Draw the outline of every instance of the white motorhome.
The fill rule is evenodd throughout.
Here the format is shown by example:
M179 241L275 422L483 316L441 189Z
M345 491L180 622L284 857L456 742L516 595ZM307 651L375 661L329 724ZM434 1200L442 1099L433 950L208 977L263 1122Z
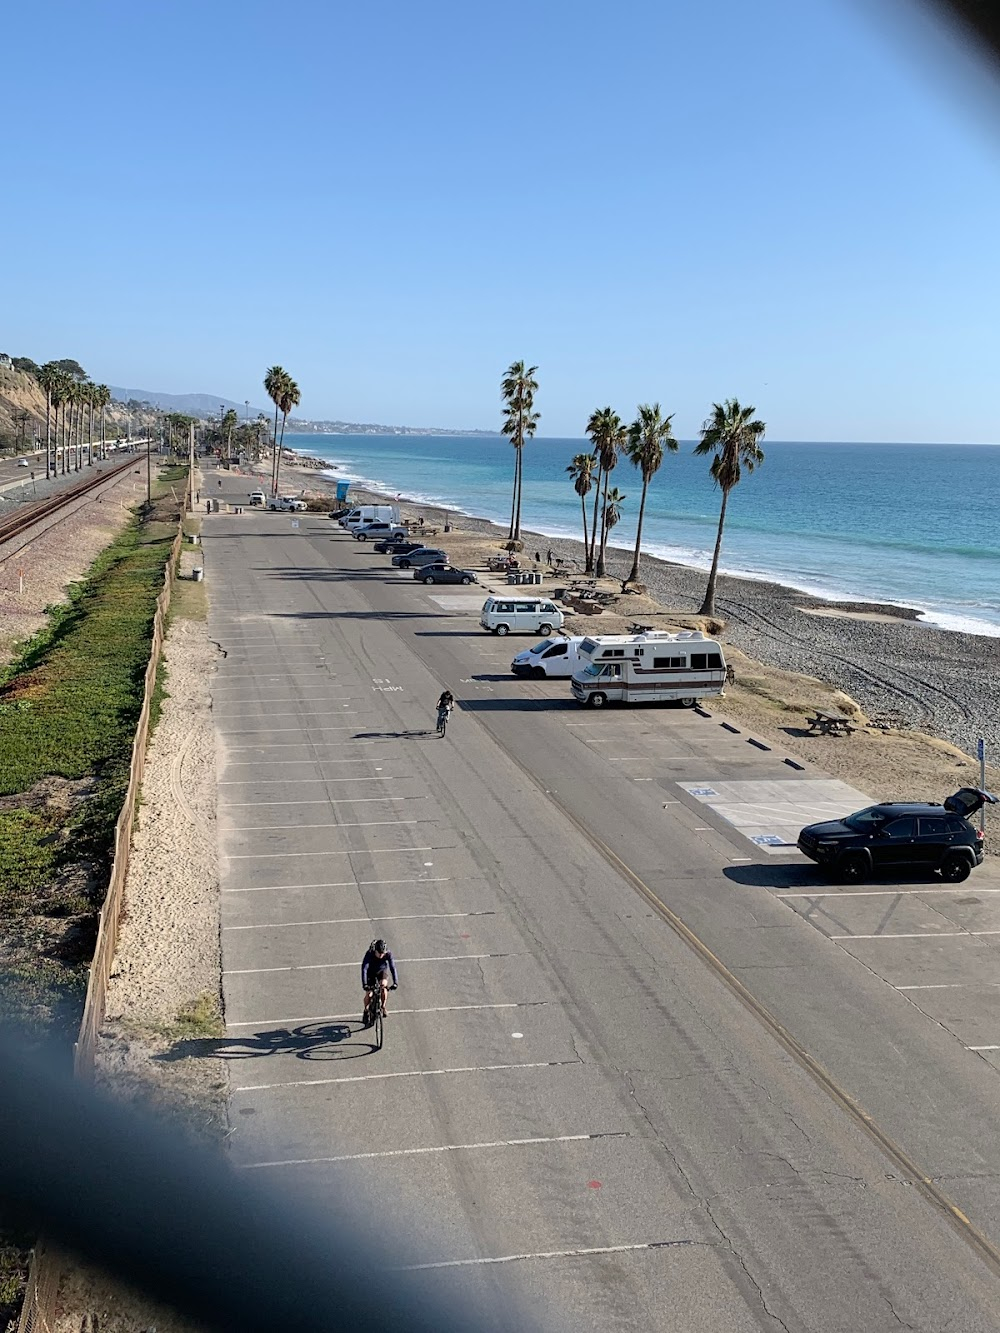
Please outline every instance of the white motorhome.
M340 520L342 526L350 530L355 531L361 527L371 523L380 522L398 524L400 520L398 507L390 504L369 504L354 507L345 515Z
M722 694L726 680L726 664L722 646L699 631L665 632L648 631L642 634L591 637L580 646L580 665L573 675L570 687L578 703L599 707L611 702L637 703L642 702L676 701L687 707L693 707L699 697Z

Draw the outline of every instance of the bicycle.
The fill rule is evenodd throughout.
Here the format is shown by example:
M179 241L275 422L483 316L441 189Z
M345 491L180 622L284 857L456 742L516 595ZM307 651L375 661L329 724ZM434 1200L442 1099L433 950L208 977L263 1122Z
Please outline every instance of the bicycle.
M445 737L448 720L450 715L450 708L442 708L438 710L437 719L437 734L442 737Z
M382 984L378 980L374 986L370 988L370 996L368 1010L369 1023L373 1030L374 1044L376 1050L381 1050L383 1045L385 1008L384 995Z

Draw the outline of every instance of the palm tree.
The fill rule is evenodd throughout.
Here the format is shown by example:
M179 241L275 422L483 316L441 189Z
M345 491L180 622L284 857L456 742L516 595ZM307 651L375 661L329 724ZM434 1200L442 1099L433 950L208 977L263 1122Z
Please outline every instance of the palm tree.
M586 497L593 485L593 470L597 460L595 454L581 453L574 456L566 470L572 478L575 490L581 501L585 553L589 553ZM589 556L586 571L590 572Z
M51 457L51 415L53 403L53 394L59 382L60 373L54 363L48 362L40 367L36 377L41 388L46 392L46 479L51 476L53 461Z
M660 404L640 404L636 419L629 428L626 452L631 463L641 471L642 489L632 567L627 579L629 583L637 582L639 578L642 533L645 507L649 483L662 465L665 450L676 453L679 442L674 438L671 425L672 415L662 418Z
M710 470L715 483L722 491L719 524L710 574L700 614L714 614L716 584L728 499L731 491L741 480L743 467L750 473L765 460L759 443L766 429L764 421L754 418L754 406L743 407L736 399L728 399L722 405L714 403L712 413L703 426L700 439L693 452L700 455L713 454Z
M279 401L284 387L290 378L287 372L280 366L275 365L267 370L264 381L265 390L274 403L275 407L275 413L272 452L272 495L277 493L277 482L276 455L278 432Z
M525 441L533 436L540 416L533 411L534 395L539 387L534 377L538 366L526 368L523 361L517 361L510 366L502 379L501 386L505 414L501 432L510 438L515 451L515 464L511 519L509 535L509 540L520 540L522 486L522 452Z
M103 461L106 455L105 410L113 398L107 385L101 384L96 387L96 401L101 413L100 421L101 441L100 457Z
M619 521L621 517L621 508L627 497L615 487L606 496L603 517L604 531L602 535L602 549L611 530Z
M616 413L609 406L593 412L587 424L586 430L592 441L600 466L600 475L603 480L603 495L601 513L600 542L597 558L596 573L599 578L605 575L605 555L608 529L607 514L609 477L616 464L619 451L623 448L627 438L627 430Z
M288 415L293 408L299 404L301 397L299 388L292 378L286 375L279 396L277 404L282 414L280 442L278 442L274 484L274 494L277 494L283 446L283 438Z

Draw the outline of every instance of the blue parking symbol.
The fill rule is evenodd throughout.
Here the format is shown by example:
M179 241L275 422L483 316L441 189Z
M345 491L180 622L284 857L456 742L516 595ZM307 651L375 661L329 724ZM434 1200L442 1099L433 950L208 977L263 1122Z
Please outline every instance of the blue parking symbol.
M689 794L699 797L713 797L718 796L718 792L714 789L706 787L701 788L689 788Z
M781 846L786 845L785 839L777 835L757 835L750 838L753 843L763 846Z

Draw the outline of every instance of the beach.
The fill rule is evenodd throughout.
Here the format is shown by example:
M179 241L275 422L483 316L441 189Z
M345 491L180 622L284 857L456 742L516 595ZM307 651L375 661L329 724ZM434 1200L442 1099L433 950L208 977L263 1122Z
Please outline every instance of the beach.
M860 783L880 799L942 799L959 785L979 782L976 741L983 737L988 761L1000 758L1000 639L952 631L921 623L915 610L883 603L833 603L775 583L721 575L717 586L715 622L738 680L715 706L834 774ZM625 596L599 617L570 616L565 627L567 633L614 633L637 620L667 627L695 627L707 580L704 571L643 554L641 573L647 596ZM502 546L508 533L489 520L457 514L386 491L368 491L351 485L351 503L395 501L404 519L434 527L453 564L479 568ZM521 564L533 565L536 554L546 575L544 589L553 594L572 579L548 572L549 553L577 576L583 572L583 542L525 531ZM804 718L824 704L852 715L864 727L848 739L808 736ZM319 495L335 491L336 475L324 460L299 457L286 474L288 484ZM618 591L632 564L629 553L608 548L606 589ZM1000 783L991 763L987 780Z

